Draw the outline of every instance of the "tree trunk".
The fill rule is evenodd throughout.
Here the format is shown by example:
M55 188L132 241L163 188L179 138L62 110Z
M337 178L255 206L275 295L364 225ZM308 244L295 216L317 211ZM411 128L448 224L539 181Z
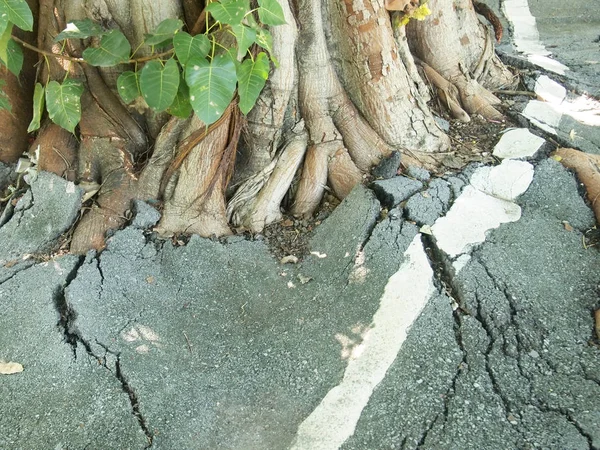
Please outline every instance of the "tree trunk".
M494 54L491 30L475 12L471 0L428 0L432 15L423 21L411 20L406 28L384 8L384 0L280 0L287 24L271 27L274 56L279 60L255 106L244 120L233 102L220 120L209 129L196 117L185 120L154 113L141 101L127 107L116 93L116 78L128 65L100 69L58 58L45 58L38 79L63 80L66 74L83 82L82 119L76 137L46 120L29 151L40 148L39 167L80 183L93 197L74 233L70 250L77 252L103 248L107 233L125 224L133 198L162 203L163 216L156 229L162 234L195 233L205 236L230 234L232 227L259 232L267 225L281 219L283 197L294 194L290 213L309 217L318 207L326 189L342 200L356 184L368 179L370 169L395 151L403 152L403 165L420 164L432 169L436 164L435 153L449 149L449 139L440 129L426 103L432 95L440 95L455 116L466 121L471 113L498 119L497 100L487 89L513 84L514 79ZM40 0L37 46L47 51L56 51L53 38L72 20L90 18L123 32L134 50L164 18L181 18L189 31L196 34L206 18L202 4L185 0L133 0L129 2ZM17 131L2 130L0 160L11 163L22 150L10 150L3 142L17 136ZM70 57L79 57L84 47L72 42L64 50ZM144 45L136 55L144 55ZM33 87L30 79L24 89Z

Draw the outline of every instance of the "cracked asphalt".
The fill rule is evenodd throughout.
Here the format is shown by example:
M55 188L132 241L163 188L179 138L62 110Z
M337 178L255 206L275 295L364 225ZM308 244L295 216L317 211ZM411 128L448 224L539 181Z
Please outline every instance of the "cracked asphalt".
M41 174L17 205L0 218L0 360L22 363L23 373L0 376L0 449L381 449L385 448L478 449L600 449L600 345L594 334L594 311L600 308L600 253L591 243L596 222L576 177L548 156L542 146L524 161L506 160L494 169L471 166L460 174L431 179L423 174L378 181L371 187L357 187L316 231L310 243L311 253L298 264L281 264L270 255L264 241L233 237L221 242L194 237L183 247L155 239L151 229L160 216L152 207L138 201L132 223L109 239L107 250L82 256L46 256L47 251L76 218L82 194L75 186L49 174ZM598 129L591 128L589 143L600 142Z

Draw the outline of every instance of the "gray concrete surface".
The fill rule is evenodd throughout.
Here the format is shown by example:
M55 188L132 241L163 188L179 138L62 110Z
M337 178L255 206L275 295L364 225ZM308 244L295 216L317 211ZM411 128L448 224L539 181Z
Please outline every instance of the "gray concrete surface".
M261 241L234 237L222 242L193 237L185 247L158 240L148 231L160 217L152 207L137 201L131 226L114 234L103 253L52 258L41 255L23 259L24 254L45 251L75 219L81 195L44 173L0 232L0 360L18 362L25 368L21 374L0 375L0 449L235 449L338 448L362 450L385 448L477 449L536 448L600 449L600 351L593 334L593 311L600 307L600 255L597 248L582 245L596 221L574 176L554 160L536 158L533 182L517 200L521 218L488 232L486 241L453 260L440 250L433 235L418 229L446 213L467 186L476 166L442 180L413 172L421 181L400 177L377 181L372 189L357 187L316 231L310 243L311 253L296 265L280 265ZM540 17L540 34L546 41L545 21L557 16L554 0L545 7L532 0L530 9ZM62 203L70 197L69 207L57 218L41 205ZM423 309L413 308L413 293L428 285ZM386 308L391 298L394 307L418 317L414 322ZM360 402L339 394L347 386ZM597 14L592 7L574 23ZM392 177L396 159L382 173ZM426 252L421 267L414 249ZM591 127L589 142L594 141L598 128Z
M31 184L31 188L21 197L11 213L10 219L0 227L0 264L4 265L7 262L21 257L25 254L47 252L57 240L74 222L79 213L83 193L82 189L56 175L46 172L41 172Z

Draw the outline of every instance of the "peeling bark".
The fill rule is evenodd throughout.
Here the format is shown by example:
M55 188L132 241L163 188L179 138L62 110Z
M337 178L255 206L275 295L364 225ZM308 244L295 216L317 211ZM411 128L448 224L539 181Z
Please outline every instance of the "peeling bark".
M459 0L447 1L431 0L428 4L433 13L423 21L411 20L407 27L408 40L412 51L418 58L431 67L458 90L458 98L464 110L470 114L478 114L491 119L499 119L503 116L492 106L500 102L487 89L512 88L517 80L511 72L507 70L494 53L492 32L481 21L475 11L471 0Z
M344 85L352 100L375 131L390 145L411 150L438 151L448 148L449 141L436 124L425 105L416 101L419 94L411 81L399 55L388 13L381 0L367 1L354 1L350 0L338 1L328 0L331 19L332 38L336 38L336 46L339 51L340 71L344 80Z

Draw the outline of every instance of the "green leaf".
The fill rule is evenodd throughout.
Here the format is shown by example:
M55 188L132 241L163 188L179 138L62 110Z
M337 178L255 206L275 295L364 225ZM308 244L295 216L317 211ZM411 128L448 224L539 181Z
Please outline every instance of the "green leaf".
M85 61L94 66L105 67L113 66L117 64L127 62L131 51L131 47L125 36L119 30L112 30L103 36L100 42L100 46L95 48L87 48L82 54Z
M272 53L273 39L271 33L266 29L262 28L257 30L256 43L261 47L265 49L270 54Z
M265 53L261 52L256 57L254 61L250 59L245 60L238 68L237 74L239 98L240 98L239 107L242 113L247 114L253 108L260 93L264 87L269 74L269 59Z
M118 77L117 82L117 89L119 94L123 101L127 104L131 103L134 100L141 95L140 92L138 74L132 71L125 71Z
M6 14L9 22L11 22L24 31L33 31L33 17L28 5L25 0L0 0L0 16Z
M153 33L145 35L145 44L151 46L158 45L172 38L178 30L180 30L183 26L183 22L178 19L174 19L166 19L159 23Z
M9 98L5 92L4 93L3 88L6 84L4 79L0 79L0 110L8 110L10 113L12 110L12 106Z
M48 113L51 120L58 125L72 133L79 122L81 118L81 107L80 98L83 92L83 86L79 81L68 79L61 84L55 81L51 81L47 84L45 97Z
M178 32L173 39L173 43L176 55L179 61L182 65L186 64L190 57L195 56L203 58L208 55L211 45L209 40L206 35L200 34L193 37L189 34L185 32Z
M12 106L9 99L4 92L0 92L0 110L6 110L10 112L12 111Z
M196 114L206 125L210 125L220 118L231 101L235 90L237 80L236 76L235 65L231 58L226 55L218 55L209 62L205 59L195 57L190 59L186 67L185 78L190 90L190 101Z
M155 111L162 111L166 109L170 106L177 95L180 77L178 65L174 58L170 58L164 66L160 61L154 60L150 61L145 65L140 74L140 89L143 97L147 104Z
M107 33L99 24L89 19L85 19L83 20L74 20L71 22L67 23L66 27L62 32L58 34L54 40L58 42L62 40L72 38L83 39L94 36L102 36Z
M2 35L5 31L9 24L8 15L3 13L0 10L0 35Z
M245 55L250 46L255 42L257 34L255 30L245 25L240 24L238 25L232 25L231 27L236 39L238 46L238 59L242 59Z
M40 128L40 123L41 119L44 109L44 97L45 89L43 85L37 82L34 89L33 102L33 117L28 127L27 132L29 133L34 131Z
M220 2L215 2L211 3L205 8L215 19L223 24L229 24L231 25L240 24L245 17L246 13L250 11L248 0L223 0Z
M277 0L258 0L259 7L258 12L259 18L262 23L268 25L282 25L286 23L283 10L281 6Z
M10 39L7 46L7 56L6 67L16 76L18 76L22 68L23 62L23 53L21 47L14 40Z
M192 111L192 107L189 98L189 90L187 85L184 80L180 80L179 87L177 94L173 102L166 111L173 116L179 117L184 119L189 117Z
M0 36L0 59L6 66L8 59L8 45L11 40L11 36L12 30L13 25L11 23L7 23L7 25L3 32Z

